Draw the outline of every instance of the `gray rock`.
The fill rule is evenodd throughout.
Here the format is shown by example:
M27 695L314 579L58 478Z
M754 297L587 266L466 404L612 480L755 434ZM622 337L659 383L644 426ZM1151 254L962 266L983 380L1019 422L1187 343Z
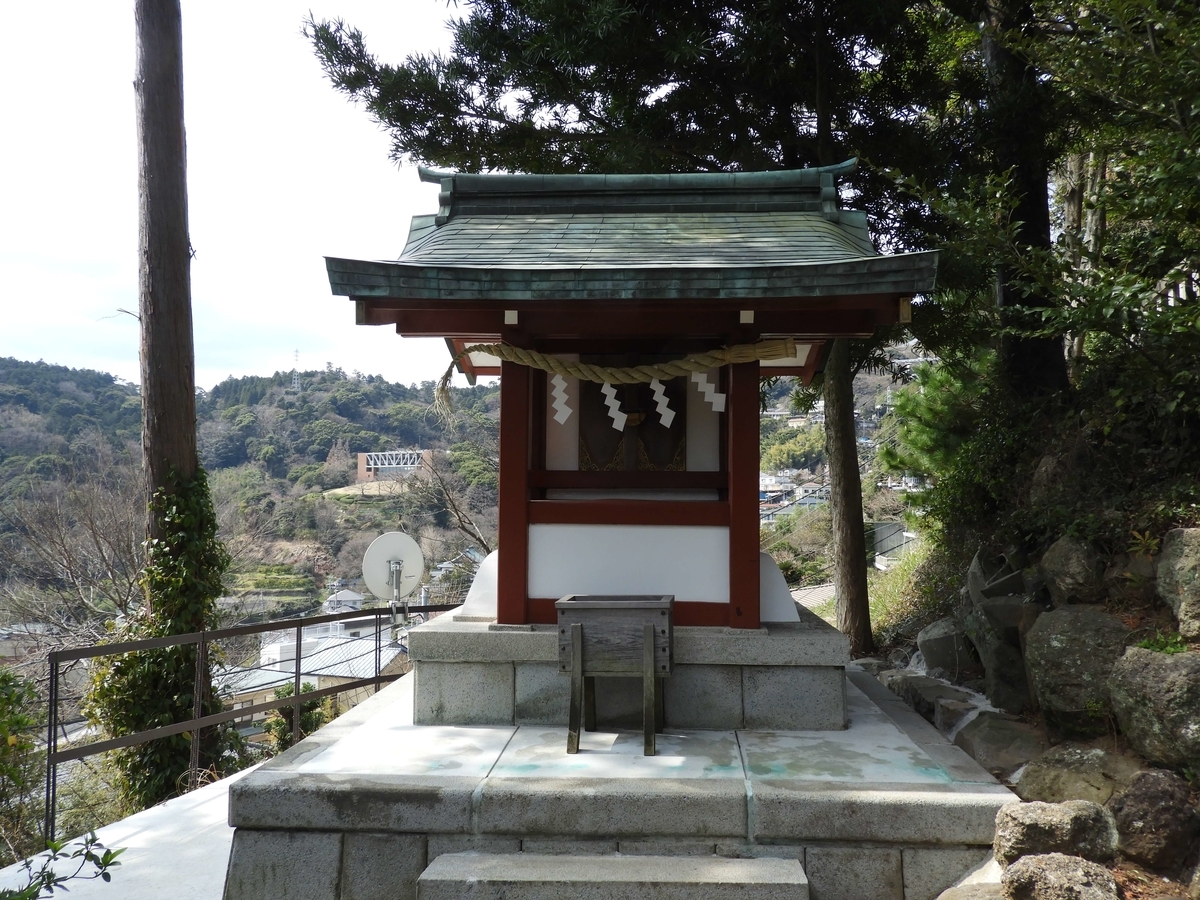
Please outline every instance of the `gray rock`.
M1038 802L1006 804L997 814L994 847L995 859L1006 867L1021 857L1053 853L1064 853L1099 862L1107 861L1115 855L1118 842L1118 832L1113 816L1105 807L1086 801L1069 801L1055 804Z
M873 657L866 657L851 661L851 665L858 666L873 676L877 676L883 671L894 668L889 662Z
M982 767L999 776L1006 777L1022 765L1043 753L1049 744L1037 729L1011 716L984 710L960 730L954 738L954 743L974 758Z
M1154 869L1173 870L1182 865L1200 838L1200 813L1190 804L1190 788L1185 780L1170 771L1156 770L1141 772L1126 790L1113 798L1108 806L1115 819L1119 835L1119 849L1126 856Z
M1104 590L1103 579L1104 567L1103 560L1089 544L1070 537L1064 537L1052 544L1044 554L1039 564L1039 571L1044 579L1055 607L1075 603L1093 603L1102 599Z
M1059 853L1023 857L1008 868L1002 877L1003 896L1008 900L1121 900L1114 877L1107 869L1093 862Z
M987 585L987 578L978 555L968 571L968 601L958 612L959 624L978 656L985 672L983 691L993 705L1010 713L1019 714L1028 706L1029 692L1020 647L1019 628L1010 628L1004 613L1010 605L1008 598L989 598L984 595Z
M943 668L951 672L967 669L973 666L978 666L978 662L959 623L954 618L944 618L927 626L920 631L917 637L917 643L928 668Z
M879 679L888 689L902 698L917 712L932 723L935 718L935 704L941 699L969 701L971 696L968 692L938 679L916 674L907 670L890 670L880 673Z
M935 704L934 719L933 723L938 730L946 734L954 730L966 716L976 710L977 706L973 702L944 698L939 698Z
M1029 495L1030 502L1036 506L1043 504L1051 497L1054 491L1062 482L1063 465L1056 455L1048 453L1041 459L1036 467L1030 480Z
M1087 736L1107 733L1112 712L1107 687L1112 668L1124 651L1130 632L1120 620L1095 607L1071 606L1048 611L1039 617L1026 637L1025 660L1029 678L1048 726L1054 730L1070 736Z
M1138 760L1099 748L1088 748L1074 743L1065 743L1052 748L1029 763L1025 768L1015 789L1022 800L1058 803L1068 800L1086 800L1100 804L1107 803L1113 794L1126 788L1141 769Z
M1180 634L1187 640L1200 639L1200 528L1175 529L1168 532L1163 543L1158 569L1157 591L1160 597L1170 605L1179 623Z
M1139 648L1129 648L1114 666L1109 681L1109 690L1114 713L1132 749L1151 762L1170 768L1200 771L1200 653L1166 654Z

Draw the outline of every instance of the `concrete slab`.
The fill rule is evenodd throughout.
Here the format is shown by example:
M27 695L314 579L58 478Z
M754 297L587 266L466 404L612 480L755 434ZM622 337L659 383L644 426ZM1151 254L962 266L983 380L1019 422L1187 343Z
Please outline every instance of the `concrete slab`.
M429 660L467 662L496 662L537 661L558 663L557 625L541 625L500 626L482 622L464 622L448 616L439 616L410 630L408 647L410 659L415 662Z
M806 781L924 784L950 784L956 779L904 732L857 688L847 684L847 711L850 727L844 731L787 732L741 731L738 735L747 776L752 779L794 779Z
M369 773L374 776L401 776L483 778L491 771L517 730L515 726L421 726L393 724L379 726L372 722L353 731L332 747L294 767L294 771L302 774Z
M1015 796L1003 786L976 784L823 783L812 780L784 779L753 779L752 784L752 839L763 842L817 840L846 842L873 841L903 845L989 845L993 838L996 811Z
M904 848L903 853L904 885L904 900L935 900L942 891L958 883L964 872L968 872L991 859L991 848Z
M644 757L642 734L627 732L581 732L579 754L565 753L567 728L541 727L522 727L513 735L491 772L491 778L535 777L541 779L559 778L626 779L693 779L732 778L740 780L744 777L736 735L731 731L666 732L656 737L656 756Z
M423 661L415 664L414 694L415 698L414 723L422 725L500 725L513 723L515 698L514 667L513 662L457 662Z
M810 883L811 898L817 900L906 900L903 884L901 850L891 848L809 846L805 852L805 871Z
M427 840L424 835L377 833L349 833L344 836L341 873L338 900L397 900L415 897L417 879L426 866ZM291 896L285 892L278 897Z
M844 729L847 721L843 669L831 666L746 666L742 668L744 717L744 728L754 730L836 731Z
M676 665L670 677L663 680L667 727L676 729L699 728L734 729L743 727L742 671L738 666L716 665Z
M770 623L759 629L745 629L675 626L673 659L678 665L844 666L849 660L849 641L845 636L807 609L798 606L800 622ZM553 625L498 625L494 623L468 622L441 616L413 628L409 633L409 654L412 661L477 662L558 661L557 628Z
M707 837L743 837L747 832L747 808L744 781L739 778L573 778L561 777L490 777L484 783L479 794L474 823L481 833L506 833L530 836L573 834L584 838Z
M515 692L514 709L515 723L522 725L566 725L568 721L570 693L570 679L560 674L557 662L521 662L515 664Z
M68 896L77 900L158 900L166 896L177 900L221 900L234 829L227 824L229 786L252 773L247 770L102 828L96 834L107 848L124 848L119 867L112 869L112 882L106 883L99 880L70 882ZM0 888L15 889L25 885L22 868L17 864L0 871Z
M471 897L513 900L555 900L567 896L580 900L640 900L651 895L661 900L720 900L727 897L742 900L808 900L807 880L798 861L779 859L730 859L706 857L684 859L658 856L591 856L451 854L440 857L419 877L418 900L457 900L469 892Z
M341 863L343 836L340 832L305 832L270 830L259 831L241 828L234 835L224 893L225 900L277 900L281 897L298 900L338 900L338 886Z

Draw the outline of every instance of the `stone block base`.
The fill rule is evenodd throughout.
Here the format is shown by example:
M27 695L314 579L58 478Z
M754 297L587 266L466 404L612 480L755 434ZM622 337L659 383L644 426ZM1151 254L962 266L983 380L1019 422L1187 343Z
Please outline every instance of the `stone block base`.
M748 631L718 628L676 628L673 671L664 681L665 724L672 729L842 730L846 724L844 674L848 653L843 635L805 610L800 625L775 625ZM567 725L570 680L559 669L555 626L504 626L439 618L413 629L410 635L410 651L415 673L415 723L422 725ZM598 678L597 683L597 727L635 730L641 726L642 703L640 678Z

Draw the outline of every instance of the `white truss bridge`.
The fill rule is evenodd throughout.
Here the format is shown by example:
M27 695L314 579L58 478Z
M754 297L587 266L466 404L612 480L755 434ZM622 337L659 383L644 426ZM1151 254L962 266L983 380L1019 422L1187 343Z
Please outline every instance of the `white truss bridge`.
M423 457L423 450L400 450L380 452L370 452L366 454L366 467L371 470L387 469L405 471L414 471L422 465Z

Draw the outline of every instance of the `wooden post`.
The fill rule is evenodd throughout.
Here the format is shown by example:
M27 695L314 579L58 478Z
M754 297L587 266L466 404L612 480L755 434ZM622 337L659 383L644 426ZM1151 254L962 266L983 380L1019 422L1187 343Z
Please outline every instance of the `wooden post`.
M579 750L581 710L584 700L583 652L582 645L582 624L577 622L570 625L571 660L571 679L567 749L567 754L575 754ZM593 718L594 716L594 695L593 697ZM591 731L595 728L593 720Z
M158 489L173 490L172 471L183 483L192 478L197 468L193 335L190 299L190 269L182 76L182 26L179 0L136 0L135 11L137 42L136 103L139 155L139 312L141 327L141 377L143 465L147 502ZM164 538L163 524L152 508L147 507L147 537Z
M643 656L642 663L644 756L654 756L656 752L656 727L657 723L656 688L655 630L652 624L646 623L643 628Z
M759 558L760 533L758 491L759 451L759 366L757 362L731 365L727 398L728 450L729 554L730 600L729 623L731 627L757 629L760 625L759 596L760 591Z
M530 431L531 420L530 371L527 367L504 361L501 367L500 453L499 493L497 621L502 624L525 624L527 620Z

